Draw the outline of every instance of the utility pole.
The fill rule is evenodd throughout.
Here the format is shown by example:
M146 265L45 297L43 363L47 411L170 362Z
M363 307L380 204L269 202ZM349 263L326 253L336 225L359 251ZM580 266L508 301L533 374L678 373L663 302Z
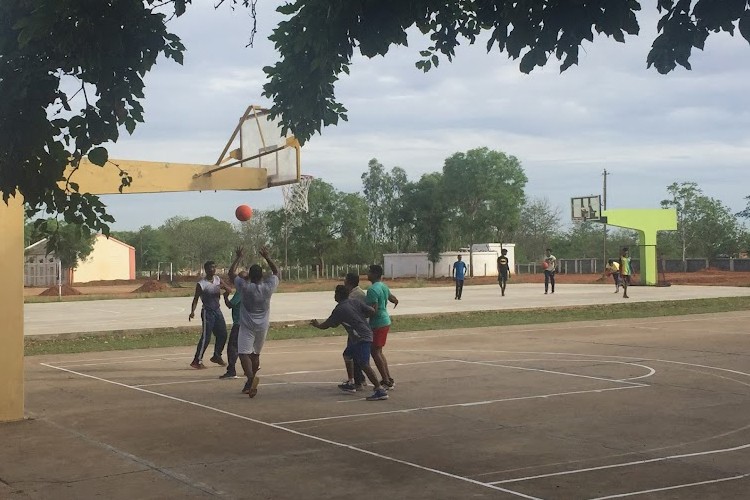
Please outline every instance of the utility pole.
M612 174L609 174L605 168L602 173L603 177L603 192L602 207L600 207L600 213L607 209L607 176ZM606 222L603 226L603 264L606 268L607 262L607 227Z

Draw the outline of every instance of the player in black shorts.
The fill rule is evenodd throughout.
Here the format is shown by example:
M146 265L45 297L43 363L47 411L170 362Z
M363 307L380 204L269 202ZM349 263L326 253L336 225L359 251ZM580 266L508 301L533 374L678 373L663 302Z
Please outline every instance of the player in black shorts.
M507 256L507 249L501 249L501 255L497 259L498 280L501 290L502 296L504 296L506 287L507 281L510 275L509 260Z

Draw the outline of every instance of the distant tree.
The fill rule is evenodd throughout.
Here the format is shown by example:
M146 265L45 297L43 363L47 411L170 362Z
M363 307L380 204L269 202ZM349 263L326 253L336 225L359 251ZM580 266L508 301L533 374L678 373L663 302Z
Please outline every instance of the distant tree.
M745 208L741 211L736 214L738 216L743 218L750 219L750 196L746 196L744 199L748 202Z
M86 259L94 249L95 235L86 226L78 224L69 224L52 219L38 220L28 226L29 241L33 243L47 237L46 253L53 253L61 262L63 268L75 269L81 261Z
M677 231L680 236L681 248L681 257L683 265L686 269L686 262L688 246L694 236L692 232L694 228L693 224L697 216L696 209L696 199L703 194L695 182L686 182L678 183L676 182L669 185L666 189L671 198L660 201L663 208L675 208L677 215Z
M390 250L400 251L408 237L401 226L399 217L403 203L403 196L405 187L408 181L405 171L399 167L392 168L390 172L386 171L384 166L373 158L368 164L368 169L362 176L364 198L367 204L368 216L369 237L374 244Z
M547 198L533 198L525 202L521 210L518 227L513 234L513 241L516 245L515 250L515 256L518 261L527 260L533 260L550 245L552 238L561 232L561 212L559 207L552 207Z
M432 269L434 277L435 271L435 266L440 259L440 253L445 250L446 234L446 224L448 220L448 213L445 201L444 184L443 175L437 172L423 175L418 182L408 184L405 192L404 219L410 221L417 241L418 248L427 251L429 261L433 264Z
M340 220L340 238L339 263L344 264L357 264L367 262L375 262L376 258L373 246L368 240L368 207L364 198L356 193L342 193L338 216Z
M408 179L405 170L400 167L392 167L390 174L390 183L392 192L391 205L387 215L388 226L390 235L389 239L392 245L389 249L398 252L403 252L408 247L412 237L402 223L400 215L402 212Z
M446 159L443 169L443 178L445 201L455 227L460 228L464 244L470 244L500 240L514 231L517 227L521 209L525 200L524 190L527 179L520 162L516 157L482 147L462 153L457 153Z
M143 271L156 270L160 262L170 262L167 252L168 250L168 245L165 233L161 229L156 229L149 225L141 227L138 231L112 232L112 236L134 247L136 254L136 270Z
M368 223L370 240L374 243L382 243L387 240L388 232L388 213L390 202L392 195L389 176L382 164L373 158L368 162L368 170L361 175L363 186L363 193L368 209Z
M678 225L677 232L679 238L684 270L687 265L686 260L689 255L705 258L713 258L722 254L732 255L738 252L743 230L736 217L721 201L704 195L702 191L695 182L671 183L667 188L670 198L663 200L660 205L665 208L675 208L677 212ZM673 236L669 234L664 234L661 239L668 242Z
M331 185L318 178L311 183L308 193L308 212L292 221L294 225L290 228L289 237L289 261L293 262L297 260L305 264L318 264L322 270L334 252L341 234L342 194ZM283 249L285 216L282 210L276 210L269 213L269 228L274 245Z
M693 223L692 233L696 237L691 246L696 255L711 259L721 256L736 256L741 249L740 247L743 233L743 229L732 212L720 200L705 196L699 196L696 201L695 208L697 216Z
M167 220L160 228L165 234L168 244L168 258L180 269L185 269L197 272L201 270L204 262L208 260L214 260L219 267L228 266L233 254L233 249L237 243L237 236L229 222L220 221L212 217L205 216L193 219L189 219L182 217L174 217Z
M268 212L259 210L254 210L253 215L250 220L243 222L238 222L234 224L234 228L237 235L238 243L244 247L249 252L253 252L257 254L261 246L270 244L270 237L268 223Z

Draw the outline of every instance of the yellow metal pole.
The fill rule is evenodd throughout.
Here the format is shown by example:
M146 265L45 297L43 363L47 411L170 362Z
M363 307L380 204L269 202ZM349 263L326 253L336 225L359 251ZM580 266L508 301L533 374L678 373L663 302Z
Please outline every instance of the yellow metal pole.
M10 198L7 206L0 199L0 261L3 266L4 279L0 291L0 315L2 322L0 329L0 422L14 421L23 419L24 413L24 338L23 309L24 263L23 200L18 194L15 198Z
M0 291L0 315L2 322L0 329L0 422L23 419L24 413L24 388L23 384L24 348L23 300L24 268L23 198L19 195L10 199L7 207L0 199L0 259L5 275ZM211 190L260 190L269 187L267 170L263 168L229 168L214 172L216 165L206 165L128 160L113 160L105 167L99 167L83 159L74 174L69 169L70 181L78 184L81 192L97 194L120 194L120 177L118 167L132 177L132 184L122 190L122 194L137 193L181 192Z

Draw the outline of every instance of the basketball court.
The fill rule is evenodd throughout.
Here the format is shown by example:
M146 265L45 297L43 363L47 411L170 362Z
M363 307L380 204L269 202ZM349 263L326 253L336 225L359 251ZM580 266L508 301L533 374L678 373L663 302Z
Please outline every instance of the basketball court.
M242 380L218 380L224 369L189 370L192 348L178 348L26 358L27 421L0 426L5 452L0 460L0 497L13 498L306 498L616 498L645 495L650 498L741 498L750 490L750 352L746 325L750 311L685 317L590 322L392 334L385 349L397 384L388 401L364 402L365 393L344 394L335 387L345 377L341 360L344 337L270 342L262 354L259 394L253 400L241 394Z

